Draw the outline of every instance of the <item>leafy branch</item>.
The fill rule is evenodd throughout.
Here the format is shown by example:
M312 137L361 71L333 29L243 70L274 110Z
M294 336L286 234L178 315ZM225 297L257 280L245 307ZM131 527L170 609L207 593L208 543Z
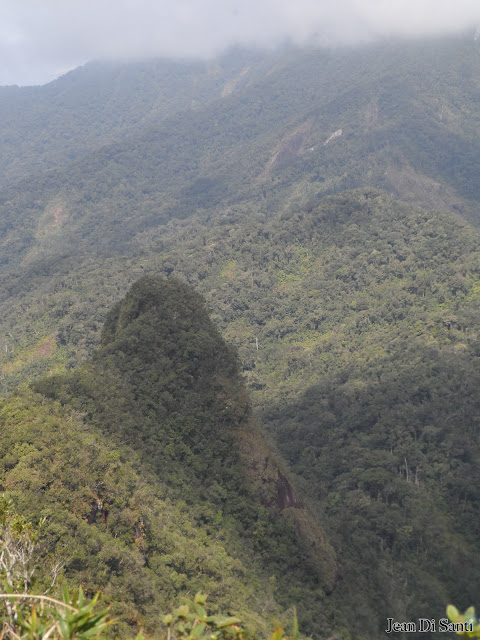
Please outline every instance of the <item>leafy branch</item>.
M173 637L177 640L243 640L248 637L248 633L241 625L241 621L238 617L219 615L209 615L205 607L207 598L205 594L197 593L194 600L193 606L187 604L179 607L171 614L166 615L162 620L167 627L167 640ZM299 633L296 612L294 612L293 625L293 634L287 638L282 627L277 627L269 640L299 640Z

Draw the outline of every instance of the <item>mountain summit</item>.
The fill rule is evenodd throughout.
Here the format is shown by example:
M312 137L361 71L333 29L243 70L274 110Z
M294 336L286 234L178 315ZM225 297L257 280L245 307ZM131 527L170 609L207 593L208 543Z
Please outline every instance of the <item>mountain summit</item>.
M22 514L33 520L48 517L44 556L59 558L65 581L83 585L90 590L101 589L120 617L123 635L139 626L155 628L154 610L170 606L191 588L209 590L216 603L242 614L253 627L263 628L259 612L269 610L273 616L297 601L305 629L321 630L327 623L328 598L338 578L335 554L312 514L302 506L291 483L252 416L233 350L227 346L210 320L200 296L184 283L144 276L109 314L103 331L102 344L92 359L68 375L45 378L34 385L37 396L26 390L5 400L2 407L2 488L14 498ZM33 463L34 473L26 477L24 469ZM262 597L253 585L261 585ZM44 568L38 580L46 579Z

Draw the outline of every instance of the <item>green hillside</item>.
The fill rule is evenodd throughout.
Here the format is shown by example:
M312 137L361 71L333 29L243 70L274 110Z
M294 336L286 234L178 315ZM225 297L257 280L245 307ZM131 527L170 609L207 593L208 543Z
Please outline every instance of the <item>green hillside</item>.
M195 590L208 590L213 602L240 614L254 627L265 632L271 618L298 602L300 617L307 632L323 633L332 622L332 607L324 599L334 588L336 565L334 553L317 524L296 499L294 491L256 427L239 376L235 354L224 343L206 314L200 297L188 287L172 280L145 278L132 287L124 300L111 311L103 330L102 345L92 360L68 376L44 379L35 384L36 395L26 389L4 401L1 412L2 488L13 498L19 511L35 521L46 516L44 567L37 584L47 582L50 557L62 561L64 578L91 593L101 589L118 617L122 637L142 626L150 633L157 631L160 618L176 600Z
M234 75L251 59L250 71L238 81L236 92L187 114L177 113L114 144L104 146L69 164L46 173L38 173L0 192L0 264L2 315L0 322L0 364L7 387L23 376L46 370L43 363L53 352L59 366L91 352L91 333L102 322L108 309L147 268L155 270L169 246L181 244L192 228L201 234L216 226L237 225L242 219L302 209L323 196L357 185L380 186L403 200L430 209L455 211L475 221L478 207L475 193L478 171L478 105L476 100L478 43L466 37L365 47L354 51L291 50L269 56L230 55L218 62L224 76ZM143 77L143 65L97 69L88 66L74 73L71 85L79 90L91 80L91 94L100 105L113 104L95 89L101 75L107 98L118 74L128 76L115 117L121 117L134 80L150 87L135 92L136 102L158 95L158 85ZM42 92L52 93L69 84L71 74L47 87L30 89L32 113L46 102ZM88 112L88 103L78 105L72 97L71 108ZM47 102L52 115L63 113L54 102ZM79 142L88 137L72 129L72 140ZM342 135L325 142L342 128ZM83 307L89 313L78 316Z
M207 62L163 59L134 63L92 62L70 72L45 86L35 87L0 87L0 116L3 124L0 140L2 155L0 159L0 185L4 186L36 173L67 164L102 145L116 141L178 112L196 109L238 90L262 71L270 59L248 51L233 50L215 61Z
M190 281L207 295L213 316L227 338L237 346L252 399L272 439L297 476L296 484L336 552L338 581L328 603L359 633L378 634L388 613L399 618L407 613L439 615L450 600L464 607L478 598L476 583L478 548L476 525L479 396L478 305L480 264L478 233L458 216L430 212L401 204L382 192L361 190L330 197L309 208L241 222L230 219L221 227L192 226L180 246L174 241L153 264L149 259L113 261L103 273L100 304L115 294L110 285L135 276L135 269L171 273ZM37 388L89 416L97 427L113 434L121 423L123 441L147 453L152 448L148 426L140 438L125 416L131 415L132 426L145 419L152 393L175 415L178 405L192 408L183 423L187 431L206 421L195 389L190 404L182 399L184 381L163 378L164 364L159 360L161 378L131 354L138 341L128 338L114 339L118 328L137 312L132 296L107 321L101 350L92 363L65 377L41 383ZM70 348L85 348L85 340L96 343L95 324L81 325L82 318L102 319L101 309L89 297L71 307L66 304L91 286L97 272L83 268L50 299L72 310L60 320L59 342L78 330ZM179 426L175 418L171 426L175 445L168 450L186 460L191 471L210 468L205 450L185 451L176 432ZM210 492L197 494L199 480L174 471L181 483L188 482L200 501L212 499ZM30 367L55 366L55 351L31 362ZM149 335L146 345L157 344L163 333ZM195 353L196 347L179 345L181 355ZM109 365L99 378L96 368L107 361ZM195 343L199 338L187 333L184 340ZM160 468L168 467L168 461L158 457ZM210 374L202 369L201 379L208 382ZM232 482L222 475L219 487ZM112 347L122 357L107 355ZM233 493L241 493L238 486L230 485ZM169 350L161 341L158 351ZM247 454L257 447L246 444Z
M72 96L92 80L92 129L71 129L78 148L70 162L65 160L66 147L52 142L44 157L21 147L31 160L28 178L14 171L0 194L0 375L5 394L28 382L47 400L24 391L5 400L5 420L15 420L15 403L42 417L47 408L62 424L74 419L78 432L126 454L133 485L146 473L171 508L176 550L181 547L177 523L188 520L194 546L204 538L225 561L211 575L182 567L177 555L172 566L151 551L153 598L142 619L153 625L151 612L183 593L189 583L212 591L222 607L233 607L237 588L240 609L258 626L261 612L276 613L298 603L304 630L317 636L349 626L353 637L381 637L386 618L441 617L448 601L464 609L478 600L478 526L480 265L478 220L480 167L478 41L467 36L387 43L350 50L287 49L269 54L234 54L209 67L174 66L165 97L150 74L168 64L83 68L49 86L50 93L72 81ZM79 563L65 566L66 577L106 589L108 597L136 608L136 601L124 600L125 573L108 590L99 573ZM30 90L29 114L44 113L51 123L66 117L42 88ZM104 136L97 136L100 114L108 102L113 110ZM193 110L185 101L195 76L200 96ZM96 489L91 488L78 513L85 521ZM22 498L15 494L25 511L40 514L31 497ZM159 581L169 574L169 565L178 574L161 595ZM255 424L240 374L269 443ZM230 581L223 598L216 587L221 574ZM268 583L265 599L255 605L255 594ZM188 285L205 297L213 326L198 296ZM110 102L117 82L121 87L119 103ZM224 340L238 351L241 372ZM134 86L137 102L125 106Z
M93 149L74 162L34 175L0 192L0 228L4 241L0 264L9 269L53 253L76 250L133 251L145 248L143 233L195 214L209 217L241 205L269 213L293 202L300 206L312 198L354 187L371 186L386 188L403 198L435 208L454 209L474 218L480 157L476 71L478 60L478 43L470 38L457 39L365 47L359 51L289 51L267 71L230 95L187 113L175 113L118 141Z
M359 628L374 633L383 619L431 611L440 617L447 602L457 600L465 606L479 598L476 577L478 550L477 521L479 441L479 292L480 272L479 233L457 215L430 212L401 204L382 192L360 190L329 197L305 210L249 219L235 228L226 226L206 238L207 255L200 236L168 254L164 267L182 275L204 290L226 337L238 347L254 403L270 435L301 480L298 487L309 496L335 547L343 579L337 588L359 617Z

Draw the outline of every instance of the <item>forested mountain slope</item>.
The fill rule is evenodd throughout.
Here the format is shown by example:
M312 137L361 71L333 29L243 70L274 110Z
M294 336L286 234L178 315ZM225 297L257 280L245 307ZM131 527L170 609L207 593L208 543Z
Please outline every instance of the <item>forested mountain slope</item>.
M148 258L115 260L103 273L100 304L113 295L112 283L125 282L138 271L150 269L186 278L207 295L217 323L240 351L244 375L263 423L296 474L300 492L327 531L327 539L336 551L337 576L342 576L328 600L346 617L341 603L348 602L359 632L368 630L371 638L382 628L386 616L430 613L441 616L445 604L451 600L465 607L477 599L478 548L477 523L479 441L478 434L480 361L478 357L480 256L479 233L457 215L429 212L399 203L380 191L360 190L329 197L308 208L270 216L225 219L223 226L191 222L182 243L164 238L162 254L149 262ZM76 271L77 281L63 279L50 301L50 308L70 309L60 321L59 342L72 339L70 348L85 349L85 337L94 343L93 324L81 325L93 309L94 298L72 304L81 290L89 289L98 272L85 269ZM43 391L87 407L92 394L104 395L104 384L88 366L58 382L40 383ZM128 400L137 365L128 359L121 370L119 385ZM169 387L146 371L141 379L157 390ZM57 355L33 358L31 366L51 366ZM109 420L98 408L94 416L98 427ZM115 402L113 414L120 412L117 423L124 423L122 406ZM101 350L101 362L108 355L108 343ZM195 411L185 424L196 424ZM46 304L39 313L52 313ZM46 288L39 295L50 297Z
M203 488L203 455L214 465L208 441L198 443L198 388L189 392L184 419L177 422L176 412L187 387L183 373L176 381L150 371L150 350L139 345L147 360L135 357L138 341L130 333L145 329L148 344L160 339L140 322L125 322L134 298L111 314L98 355L93 358L108 311L143 274L173 276L192 284L205 297L222 335L238 349L251 400L279 454L287 460L302 498L327 534L307 535L305 555L316 538L328 550L326 564L316 568L318 590L294 591L302 578L288 565L296 581L291 590L279 586L273 597L277 605L302 601L306 629L329 622L315 613L320 602L335 621L373 638L384 628L385 617L440 616L448 600L464 608L478 600L478 417L480 264L478 223L480 166L478 44L471 36L384 44L353 50L287 50L255 59L251 73L243 66L225 70L225 78L240 77L234 92L210 98L207 79L205 103L185 114L180 100L155 123L148 114L136 130L132 115L120 126L122 139L93 149L84 147L75 161L9 185L0 192L1 377L6 391L50 373L59 374L36 388L84 414L85 424L114 438L122 424L124 444L134 448L154 475L169 464L166 457L151 458L152 442L163 451L169 446L152 435L151 425L172 410L171 432L183 434L173 443L174 476L188 488L193 513L205 499L224 510L227 491L242 495L243 488L219 469L217 484ZM245 457L262 448L246 427L238 439ZM243 530L235 529L236 540L243 541L259 517L256 511ZM315 530L314 523L295 511L295 526ZM217 402L212 400L210 418L216 443ZM235 408L248 406L235 382ZM186 356L195 363L195 351L186 346L174 367ZM253 483L258 459L243 469ZM155 90L142 108L151 115ZM282 566L275 554L263 566ZM247 420L240 411L226 421ZM133 427L140 421L146 425L140 436ZM216 356L226 352L214 338Z
M338 588L360 617L360 628L367 629L377 615L379 623L391 614L400 617L434 610L439 617L447 601L475 602L478 598L478 489L480 382L479 337L480 234L457 215L430 212L402 204L381 192L360 190L332 196L308 208L265 218L252 218L235 228L216 229L202 250L203 238L194 239L180 251L172 248L164 266L182 274L206 292L225 335L238 346L255 405L285 459L303 480L299 487L312 498L322 522L328 522L343 578ZM201 272L193 266L203 257ZM376 615L370 611L374 600Z
M0 262L7 269L41 256L72 249L130 251L145 248L141 233L195 213L209 217L241 204L270 213L294 202L300 205L310 198L358 186L377 186L395 191L400 197L436 208L457 209L474 218L480 158L477 66L479 44L471 38L458 39L366 47L358 51L334 51L312 50L286 53L267 73L231 95L188 113L177 113L122 140L94 150L66 166L35 175L0 192L0 218L3 241Z
M235 354L226 346L206 314L200 297L180 282L143 277L111 313L103 330L102 344L93 359L68 376L44 379L35 384L36 395L25 389L1 403L1 489L14 498L18 510L29 519L48 518L44 534L45 558L37 587L48 580L48 567L53 560L63 562L63 578L91 592L100 589L113 604L122 637L143 626L150 632L157 632L161 613L192 590L209 590L212 603L241 613L258 629L297 601L305 629L323 635L335 622L327 596L335 588L336 557L319 526L302 506L254 422L239 376Z
M36 87L0 87L0 116L2 123L0 142L2 153L0 159L0 185L3 186L39 172L61 166L106 143L116 141L145 126L158 123L166 117L180 111L189 111L203 106L242 87L248 78L249 82L269 64L269 57L246 51L234 50L214 61L208 62L163 59L133 63L103 62L89 63L44 86Z

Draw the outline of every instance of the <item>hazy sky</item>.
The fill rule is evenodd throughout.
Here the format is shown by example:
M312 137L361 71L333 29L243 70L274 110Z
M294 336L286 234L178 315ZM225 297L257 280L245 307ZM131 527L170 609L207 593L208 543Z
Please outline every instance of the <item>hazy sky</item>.
M480 0L220 0L219 0L0 0L0 84L37 84L46 82L87 60L104 57L144 57L154 55L209 56L234 43L270 46L288 39L298 43L311 39L331 44L359 42L390 34L422 35L456 31L480 24Z

